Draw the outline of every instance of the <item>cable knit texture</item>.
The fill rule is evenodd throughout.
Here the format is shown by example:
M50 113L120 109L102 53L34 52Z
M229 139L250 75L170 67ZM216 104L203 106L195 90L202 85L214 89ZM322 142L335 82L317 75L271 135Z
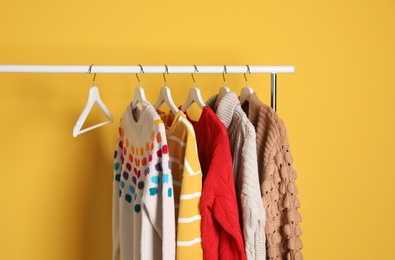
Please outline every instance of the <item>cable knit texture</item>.
M233 162L233 171L235 180L236 194L238 203L239 213L244 238L246 255L248 260L264 260L266 257L265 232L265 210L262 202L259 183L256 147L256 136L254 127L242 109L239 100L234 92L229 92L221 99L215 112L227 129ZM218 94L205 101L207 106L214 107Z
M297 195L298 192L295 184L296 176L296 172L292 167L293 160L291 155L285 126L283 122L271 108L260 101L254 92L250 98L248 110L248 117L255 127L257 138L257 152L262 198L264 206L266 210L266 226L265 231L267 238L268 259L279 259L300 260L304 259L301 252L302 246L302 242L300 238L301 232L299 225L301 221L301 217L298 211L300 204Z
M238 212L234 183L232 160L227 132L224 125L209 107L205 106L202 111L199 121L195 122L189 119L194 126L198 149L198 154L203 175L203 187L201 199L202 231L202 242L204 259L215 260L215 259L228 260L241 260L246 259Z
M173 184L170 168L170 162L166 136L165 127L152 105L147 101L143 101L141 111L138 107L133 110L129 105L121 118L118 140L114 154L113 206L113 260L118 260L119 255L121 260L139 259L162 260L175 260L175 230Z

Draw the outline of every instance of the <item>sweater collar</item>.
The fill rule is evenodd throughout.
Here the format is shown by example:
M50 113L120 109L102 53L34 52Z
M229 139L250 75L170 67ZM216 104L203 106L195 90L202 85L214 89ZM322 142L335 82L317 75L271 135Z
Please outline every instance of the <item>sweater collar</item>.
M125 126L128 127L133 131L135 135L140 136L141 132L142 133L146 123L147 117L146 113L147 114L151 108L153 109L152 105L147 101L143 101L141 105L142 105L141 109L138 105L137 107L133 109L131 105L128 105L128 106L123 117L124 120L127 125Z
M186 115L180 110L174 115L172 111L170 111L167 113L159 110L157 111L165 125L167 135L172 135L175 130L178 126L179 122L181 119L182 118L186 118Z
M220 101L217 108L215 112L221 121L225 126L227 128L229 127L232 121L233 116L235 108L240 105L240 103L238 99L236 94L233 92L229 92L225 94L225 95ZM217 98L218 98L218 95L214 95L207 100L205 104L212 108L213 108Z
M248 116L253 125L256 127L258 121L260 108L263 106L263 103L260 101L255 92L250 95L248 110Z

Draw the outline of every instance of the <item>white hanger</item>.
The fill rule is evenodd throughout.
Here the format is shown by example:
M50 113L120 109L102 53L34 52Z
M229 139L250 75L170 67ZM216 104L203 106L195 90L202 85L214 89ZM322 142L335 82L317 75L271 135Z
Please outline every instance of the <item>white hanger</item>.
M249 101L251 94L255 92L253 90L252 88L248 86L248 81L245 73L244 72L244 76L246 83L245 87L242 88L241 91L239 99L241 105L242 105L246 102ZM247 72L250 73L250 70L248 65L246 65L248 70Z
M142 104L142 102L146 101L145 93L143 88L142 88L140 84L140 80L136 72L136 77L138 81L138 85L135 90L134 93L133 99L131 103L132 110L133 109L135 109L138 104L138 103ZM143 69L141 65L139 65L141 70L140 74L141 73L144 73Z
M163 103L165 103L167 104L174 115L178 113L176 112L179 112L179 110L173 101L170 89L166 86L166 82L165 73L163 74L164 80L164 86L160 89L160 93L158 99L155 104L154 106L156 111L157 110L158 110ZM166 65L165 64L166 69L166 73L168 73L168 69Z
M242 105L246 102L249 101L251 94L254 93L253 89L247 86L241 89L241 91L239 99L241 105Z
M186 101L181 107L182 112L185 112L193 103L194 101L202 110L205 105L205 104L201 96L200 89L196 87L192 87L189 91L188 97Z
M76 137L78 135L110 123L114 121L110 112L101 99L100 96L98 88L94 86L94 82L96 74L95 75L93 80L93 84L89 91L88 99L87 103L82 112L74 127L73 132L73 137ZM95 103L97 104L108 120L108 121L97 124L93 126L91 126L82 130L81 129L85 121L88 116L90 111ZM89 70L89 73L91 70L92 65Z
M139 86L135 88L133 99L131 104L132 108L133 109L137 108L136 107L139 103L142 104L142 102L146 101L145 92L144 94L144 89L141 87Z
M224 64L224 69L223 76L224 84L219 90L219 94L218 92L217 98L214 104L213 108L214 112L218 106L220 101L226 94L226 93L230 92L230 90L226 85L225 73L227 73L227 70L225 65Z
M188 96L186 101L181 107L182 112L184 112L195 102L202 110L205 105L201 95L200 89L196 87L196 83L194 78L193 73L191 74L194 84L195 85L191 88L190 88ZM194 64L195 70L197 73L197 68Z

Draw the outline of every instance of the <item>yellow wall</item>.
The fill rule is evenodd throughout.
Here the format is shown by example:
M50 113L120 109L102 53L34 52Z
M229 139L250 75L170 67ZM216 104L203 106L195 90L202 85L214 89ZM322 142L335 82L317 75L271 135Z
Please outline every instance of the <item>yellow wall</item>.
M244 65L296 65L296 74L279 76L278 113L286 124L298 177L297 183L300 193L304 250L305 259L333 260L366 259L395 259L395 252L391 247L395 230L394 218L395 173L393 163L395 140L394 100L395 90L395 0L307 1L233 1L135 1L129 0L41 1L3 0L0 9L0 64L132 65L136 64L151 65ZM111 124L73 139L72 129L85 104L93 75L79 74L0 74L0 259L52 259L63 260L111 259L111 225L112 157L118 123ZM117 120L131 100L136 83L135 75L108 75L98 74L96 81L103 99ZM175 103L182 104L192 83L190 75L167 75ZM222 75L195 75L204 99L214 94L222 84ZM269 75L249 75L249 82L262 100L269 103L270 79ZM140 75L148 99L154 102L163 83L161 75ZM227 82L230 89L238 92L244 84L243 75L227 75Z

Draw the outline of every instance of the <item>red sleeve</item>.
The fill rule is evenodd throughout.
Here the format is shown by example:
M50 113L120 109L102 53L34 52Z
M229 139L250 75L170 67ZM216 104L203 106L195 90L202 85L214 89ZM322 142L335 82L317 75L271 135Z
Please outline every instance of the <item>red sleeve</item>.
M205 259L235 259L242 260L246 259L238 212L235 190L233 172L232 161L228 137L225 135L218 142L214 149L210 167L204 184L201 207L202 213L202 242Z

